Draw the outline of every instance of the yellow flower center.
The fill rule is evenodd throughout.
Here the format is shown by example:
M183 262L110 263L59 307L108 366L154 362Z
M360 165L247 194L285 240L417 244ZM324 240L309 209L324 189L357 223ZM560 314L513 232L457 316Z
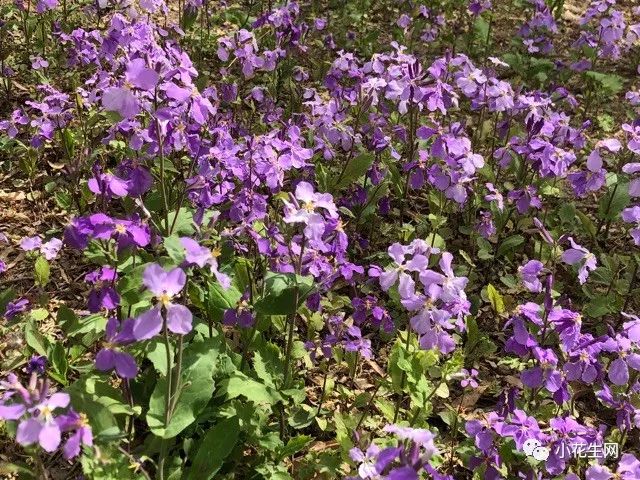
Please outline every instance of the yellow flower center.
M313 202L309 201L310 202L304 202L303 207L303 209L310 213L314 211L315 207L315 206Z
M115 227L115 231L120 234L122 234L126 233L126 229L124 225L120 224L117 224Z
M216 258L220 256L222 252L220 248L218 247L216 247L211 250L211 254L213 258Z
M89 425L87 415L84 413L80 413L79 416L80 417L78 421L79 426L83 427Z
M171 298L168 294L164 293L158 297L159 302L164 306L166 307L170 302Z

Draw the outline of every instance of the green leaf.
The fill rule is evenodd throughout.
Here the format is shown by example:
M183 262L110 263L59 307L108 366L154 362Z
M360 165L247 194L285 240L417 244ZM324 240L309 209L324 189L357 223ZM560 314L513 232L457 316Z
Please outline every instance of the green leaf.
M474 359L481 358L493 353L497 350L497 346L493 343L487 335L481 333L474 317L468 316L466 323L466 328L467 340L464 347L464 355L467 363L472 363Z
M3 315L9 302L11 302L15 297L15 291L11 288L6 289L0 292L0 311Z
M172 234L177 234L185 236L190 236L195 232L192 210L186 207L182 207L179 211L173 211L168 213L169 227L173 225ZM174 225L174 219L177 213L177 217ZM164 219L161 224L165 225Z
M25 330L25 338L27 345L33 349L38 354L43 356L47 356L48 350L49 341L38 331L32 318L26 323Z
M181 264L185 258L185 249L182 244L179 237L177 235L173 235L169 237L165 237L163 241L163 245L169 256L174 262L177 265Z
M241 396L257 404L275 404L281 399L279 394L275 390L270 388L265 385L250 378L240 372L235 372L230 378L226 379L221 382L220 390L226 393L228 399L232 399Z
M609 187L609 192L601 198L599 205L598 215L600 219L609 220L615 220L622 210L628 206L630 202L629 188L629 184L620 182Z
M618 313L622 307L621 303L615 294L611 293L607 295L603 294L599 294L592 298L588 304L584 308L585 313L591 317L598 318L608 314Z
M605 93L611 96L614 96L618 93L624 88L623 79L621 76L614 74L605 74L598 72L592 71L588 71L584 74L589 78L595 80L603 89Z
M157 338L150 341L147 353L147 357L152 363L155 369L163 376L167 375L167 363L166 346L162 340ZM173 345L170 345L169 352L170 350L170 359L173 359L174 351Z
M298 435L300 436L293 437L281 448L278 454L279 460L292 456L300 451L314 439L310 436L306 435Z
M34 268L34 272L36 283L41 286L45 286L48 282L50 277L50 269L49 262L42 256L38 256L35 262Z
M120 415L124 414L129 415L140 412L140 407L131 407L124 399L121 392L117 389L109 384L109 377L105 375L90 374L81 377L69 387L69 393L87 394L91 399L105 407L111 415Z
M192 466L188 473L187 480L208 480L212 478L222 466L225 458L231 453L236 444L240 430L238 419L234 418L226 419L216 424L213 428L208 431L201 441L196 454L192 462Z
M489 40L490 29L489 24L482 16L478 16L475 21L473 25L474 35L474 39L480 44L486 44Z
M487 284L487 295L490 302L495 312L499 314L503 313L505 310L504 301L502 296L492 284Z
M62 326L64 332L69 336L75 336L80 334L93 333L100 333L104 331L106 327L107 319L104 315L97 313L96 314L92 314L82 318L78 318L77 316L67 318L67 319Z
M341 176L336 177L335 184L335 189L343 188L349 185L352 181L356 180L366 173L374 160L374 155L370 153L363 153L351 159L347 164Z
M522 235L514 235L505 239L500 245L497 251L497 255L501 256L523 244L526 241Z
M212 316L214 320L220 321L225 310L236 307L242 295L240 291L232 284L228 289L224 289L218 282L210 282L206 302L208 313Z
M166 439L173 438L195 421L198 415L205 407L211 398L214 390L213 367L219 352L219 339L206 339L203 341L194 343L185 349L179 388L176 394L175 407L169 416L169 423L165 426L165 397L167 386L167 377L161 377L157 382L149 402L149 410L146 417L150 429L156 436Z
M572 203L568 202L562 204L558 211L558 214L562 222L566 224L571 224L575 219L577 215L576 206Z
M66 354L65 349L62 343L56 342L50 352L48 358L50 359L53 370L49 372L51 376L51 374L55 373L55 379L64 385L67 385L67 379L66 379L68 367L68 362Z
M596 235L597 231L596 227L592 220L585 214L581 210L576 210L576 214L580 220L581 223L585 231L590 234L590 236L594 237Z
M278 384L277 380L282 380L284 376L284 367L281 350L276 344L269 342L261 343L255 347L256 352L254 356L253 366L259 379L263 381L267 386L274 387Z
M114 415L110 412L109 408L98 401L96 396L88 393L79 388L69 388L67 391L71 397L71 402L75 409L86 414L94 434L99 437L112 438L119 435L120 429Z
M282 273L268 272L265 276L265 295L256 302L255 307L256 311L265 315L288 315L296 312L298 307L313 289L313 278L310 276L302 276L291 273ZM298 303L295 302L295 293L296 287L298 290Z

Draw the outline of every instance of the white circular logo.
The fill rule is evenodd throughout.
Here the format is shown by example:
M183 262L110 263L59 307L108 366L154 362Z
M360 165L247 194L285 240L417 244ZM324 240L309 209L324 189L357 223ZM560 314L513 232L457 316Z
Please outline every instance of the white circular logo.
M533 438L528 438L525 442L523 446L523 450L528 456L532 456L533 454L534 449L535 449L541 446L541 444L538 440Z
M537 446L533 451L532 455L536 460L540 461L544 461L548 459L550 453L548 448L543 446Z

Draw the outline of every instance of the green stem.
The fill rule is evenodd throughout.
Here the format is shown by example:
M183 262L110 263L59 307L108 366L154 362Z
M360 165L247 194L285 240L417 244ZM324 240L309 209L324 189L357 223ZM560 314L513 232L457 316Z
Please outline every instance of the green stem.
M164 223L165 232L168 234L170 230L169 223L169 212L167 195L165 181L165 159L163 141L159 120L155 118L156 126L156 133L158 144L160 160L160 187L163 211ZM156 94L156 98L155 103L157 112L157 91Z
M402 391L404 389L406 381L406 374L403 369L401 376L401 382L400 389L401 391L396 401L393 422L391 423L396 423L403 398ZM409 325L407 325L407 336L405 344L405 349L408 354L409 345L411 338L411 333Z
M295 322L297 314L297 307L299 299L299 288L297 275L300 275L302 260L304 253L306 242L306 237L303 235L301 246L300 255L295 273L294 300L294 312L290 314L287 321L288 327L287 340L285 354L284 375L283 388L286 389L289 387L290 375L290 369Z
M171 398L173 381L172 380L172 365L170 339L167 324L165 308L162 312L163 321L164 339L166 355L167 375L165 398L165 409L164 424L165 430L167 429L171 418ZM158 463L158 469L157 476L159 480L165 480L164 467L168 447L166 439L162 439L160 453Z

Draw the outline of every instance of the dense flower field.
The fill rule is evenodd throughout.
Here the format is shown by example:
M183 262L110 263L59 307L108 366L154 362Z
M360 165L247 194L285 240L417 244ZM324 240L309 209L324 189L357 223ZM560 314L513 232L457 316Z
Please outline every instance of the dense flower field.
M237 2L197 0L14 0L0 2L0 471L8 479L389 479L640 480L640 334L638 270L640 259L640 7L623 0L480 0Z

